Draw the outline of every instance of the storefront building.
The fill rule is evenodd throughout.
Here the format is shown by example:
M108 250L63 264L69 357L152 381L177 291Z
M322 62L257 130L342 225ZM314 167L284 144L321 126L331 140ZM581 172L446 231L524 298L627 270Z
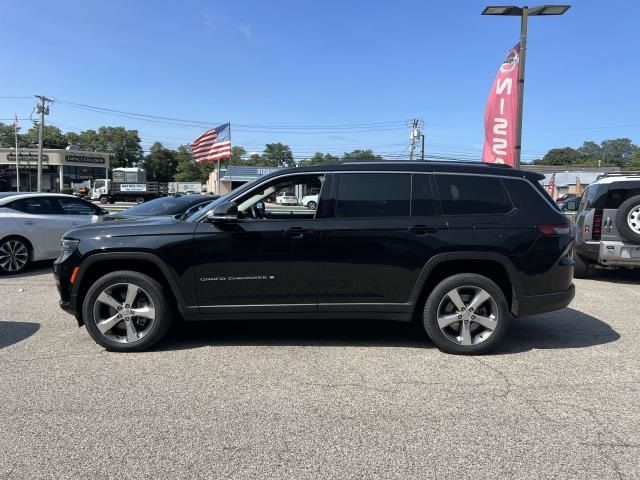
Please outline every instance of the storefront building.
M218 192L218 169L212 171L207 182L207 191L212 194L223 195L227 194L232 190L249 182L251 182L264 175L280 170L280 168L274 167L232 166L222 167L220 173L220 188Z
M44 149L42 160L42 192L60 192L66 188L73 188L74 184L80 184L87 181L108 178L109 164L109 154L107 153L60 149ZM19 190L22 192L37 191L37 171L38 149L19 149L18 164L16 165L15 148L0 148L0 192L17 191L18 184L16 172L19 171Z

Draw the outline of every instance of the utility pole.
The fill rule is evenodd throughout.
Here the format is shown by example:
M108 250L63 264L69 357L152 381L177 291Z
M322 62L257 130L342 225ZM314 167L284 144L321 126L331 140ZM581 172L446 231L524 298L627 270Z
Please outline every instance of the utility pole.
M17 114L15 114L14 121L15 148L16 168L16 191L20 193L20 178L19 165L18 132L18 121Z
M422 134L421 137L421 160L423 161L425 160L424 155L424 134Z
M410 136L410 145L409 160L413 160L414 153L416 141L421 137L420 124L420 119L414 119L412 123L412 128Z
M37 164L37 192L42 192L42 168L43 146L43 138L44 120L44 116L49 114L49 109L45 102L50 102L54 101L45 96L37 95L33 95L41 101L36 107L36 113L40 113L39 132L38 159Z

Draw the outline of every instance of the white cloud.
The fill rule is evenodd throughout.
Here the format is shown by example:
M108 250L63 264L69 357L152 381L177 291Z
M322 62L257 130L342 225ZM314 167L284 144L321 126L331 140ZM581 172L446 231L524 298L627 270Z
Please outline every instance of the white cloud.
M242 23L238 26L238 30L249 40L251 40L253 36L251 25Z

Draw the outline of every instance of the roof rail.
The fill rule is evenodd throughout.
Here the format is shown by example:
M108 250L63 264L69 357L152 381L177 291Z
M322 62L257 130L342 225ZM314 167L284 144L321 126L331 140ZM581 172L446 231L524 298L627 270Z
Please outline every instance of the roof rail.
M616 177L636 177L640 176L640 171L620 171L616 172L608 172L597 176L596 181L597 181L603 178Z

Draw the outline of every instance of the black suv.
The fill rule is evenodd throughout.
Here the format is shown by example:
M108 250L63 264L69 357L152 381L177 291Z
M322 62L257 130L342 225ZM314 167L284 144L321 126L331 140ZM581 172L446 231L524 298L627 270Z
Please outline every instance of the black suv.
M433 342L443 351L466 354L484 353L498 344L505 334L511 315L523 316L567 307L574 296L572 246L569 222L539 184L540 175L504 167L465 163L377 162L287 169L267 175L234 191L186 219L160 218L95 225L70 231L63 237L63 252L54 265L62 306L84 324L94 340L109 350L128 351L145 349L162 338L177 315L187 320L304 318L319 319L345 318L420 321ZM285 190L300 198L315 190L320 192L316 211L301 205L288 206L269 201Z

